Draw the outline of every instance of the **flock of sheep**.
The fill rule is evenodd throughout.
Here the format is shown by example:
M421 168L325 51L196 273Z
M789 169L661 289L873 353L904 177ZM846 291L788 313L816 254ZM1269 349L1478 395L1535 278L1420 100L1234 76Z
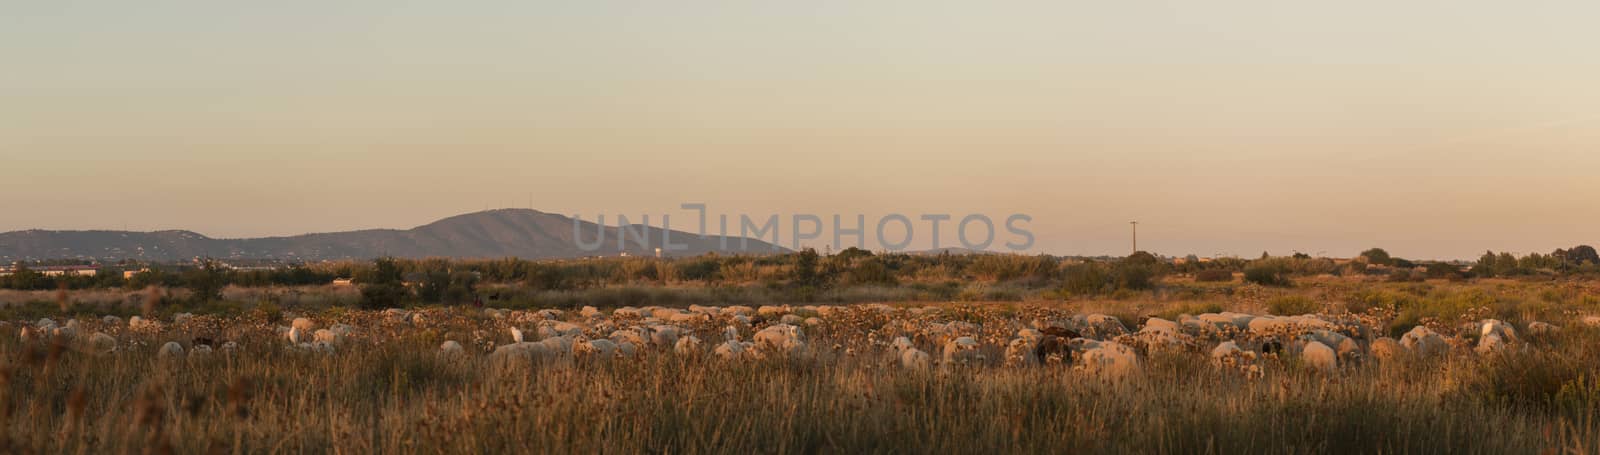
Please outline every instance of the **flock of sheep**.
M542 362L563 359L624 359L653 355L709 356L727 363L774 357L812 356L824 351L847 356L881 355L889 366L917 371L988 368L1071 367L1111 378L1139 373L1144 358L1165 353L1207 353L1217 367L1258 376L1266 359L1298 359L1299 366L1330 373L1348 365L1406 357L1428 357L1469 350L1483 354L1515 348L1522 342L1515 327L1490 318L1451 329L1449 336L1424 326L1416 326L1397 340L1378 335L1374 322L1355 315L1260 316L1230 312L1184 315L1174 320L1149 317L1134 331L1118 318L1102 314L1074 314L1047 308L1032 308L1017 313L982 307L939 307L899 308L882 304L840 306L714 306L619 308L606 313L589 306L580 311L487 309L480 311L391 309L323 324L303 316L270 328L276 333L253 340L278 339L271 347L332 356L373 341L377 333L395 334L417 327L453 327L457 336L438 346L438 355L455 360L480 358L490 362ZM101 355L131 355L155 344L154 356L164 361L205 358L219 351L232 355L248 337L216 318L182 313L167 321L109 316L93 321L43 319L17 326L22 341L72 344ZM1555 325L1535 321L1525 326L1526 334L1538 336L1559 330Z

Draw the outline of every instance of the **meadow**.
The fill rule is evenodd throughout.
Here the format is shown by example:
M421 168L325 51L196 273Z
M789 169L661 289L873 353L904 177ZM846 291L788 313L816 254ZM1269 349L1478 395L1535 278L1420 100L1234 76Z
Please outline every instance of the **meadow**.
M264 452L469 453L525 451L560 453L1592 453L1600 450L1600 335L1600 281L1582 277L1392 280L1382 276L1300 276L1279 287L1243 282L1199 282L1191 274L1167 273L1144 291L1065 295L1057 287L984 281L931 297L912 285L835 289L817 302L783 302L764 285L733 292L699 286L609 285L564 292L503 287L523 294L476 305L408 304L405 309L359 309L360 291L337 286L227 287L219 300L194 300L181 289L16 291L0 294L8 336L0 337L0 451L11 453L260 453ZM1442 345L1398 344L1420 325ZM1339 349L1332 361L1314 356L1312 343ZM1246 314L1269 325L1227 323ZM907 360L907 350L928 354L924 363ZM1058 342L1061 350L1048 357L1040 346ZM1001 300L983 299L992 289L1006 289ZM1227 342L1239 350L1219 354Z

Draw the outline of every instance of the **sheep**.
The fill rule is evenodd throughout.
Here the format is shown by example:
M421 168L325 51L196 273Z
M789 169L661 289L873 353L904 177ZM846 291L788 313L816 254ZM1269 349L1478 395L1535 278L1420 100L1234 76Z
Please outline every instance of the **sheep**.
M173 324L184 324L190 321L194 318L194 314L186 312L178 313L173 316Z
M1338 356L1333 349L1318 341L1311 341L1306 344L1301 353L1301 360L1306 367L1323 372L1329 372L1334 371L1337 367Z
M1406 348L1399 344L1395 339L1387 337L1380 337L1370 343L1367 349L1368 355L1373 359L1381 362L1394 360L1400 357Z
M305 331L298 327L291 327L284 335L291 344L298 345L304 343L310 342L312 339Z
M163 360L174 360L182 358L184 355L184 348L178 342L169 341L160 348L157 353L157 358Z
M191 348L188 358L196 360L207 358L213 352L213 348L208 345L198 345Z
M101 320L104 325L111 326L120 326L123 322L122 318L112 315L106 315Z
M594 356L600 358L608 358L614 355L619 348L617 343L608 339L600 339L588 340L581 336L574 340L573 349L573 354L577 356Z
M513 342L516 343L522 343L528 340L525 340L523 331L517 327L513 326L509 328Z
M699 354L702 344L700 339L692 335L679 337L674 346L674 352L679 355L690 355Z
M1086 326L1093 335L1092 337L1102 339L1108 339L1117 336L1129 333L1125 325L1118 319L1112 316L1101 314L1091 314L1083 317L1084 322Z
M797 353L805 346L804 335L799 327L786 324L777 324L766 328L756 333L753 339L756 345L767 351L792 354Z
M612 341L619 343L628 343L637 346L642 346L647 345L649 338L648 333L648 329L636 327L637 328L618 330L611 333L609 337Z
M805 319L797 315L791 314L784 314L780 319L780 323L784 324L793 325L799 326L805 324Z
M1140 370L1140 363L1137 353L1130 347L1114 342L1107 341L1090 344L1085 342L1087 348L1083 351L1081 369L1112 379L1120 379L1129 377Z
M649 328L649 340L651 345L663 349L675 347L680 336L680 328L673 326L662 325L660 326L653 326Z
M953 365L962 365L977 364L986 360L986 358L979 350L980 344L974 337L963 336L950 341L946 343L943 352L943 364L948 366Z
M129 326L131 330L140 331L159 331L163 325L159 321L153 320L147 320L138 316L134 316L129 319Z
M715 347L714 354L725 360L734 360L743 357L750 348L751 343L742 342L734 340L729 340Z
M317 328L317 324L309 318L299 317L292 320L291 327L307 333L313 332Z
M1480 322L1480 337L1486 338L1492 335L1498 336L1502 341L1507 343L1516 342L1517 338L1515 330L1512 326L1501 321L1493 319L1487 319Z
M1210 354L1213 364L1220 367L1225 366L1230 366L1239 363L1238 361L1248 357L1253 357L1253 353L1242 349L1233 341L1225 341L1213 348Z
M1426 357L1441 354L1448 352L1450 346L1441 336L1424 326L1417 326L1401 337L1400 344L1413 353Z
M1026 338L1017 338L1010 341L1007 346L1005 353L1005 366L1010 367L1024 367L1037 365L1039 361L1036 355L1036 347L1035 343Z
M103 354L117 351L117 340L113 337L107 334L97 332L89 337L89 344L94 352Z
M824 324L824 320L818 317L807 317L803 322L806 326L811 327L818 327Z
M338 333L328 329L319 329L314 332L313 337L314 342L321 343L327 343L331 345L341 344L343 340L343 336L339 335Z
M1556 333L1561 329L1560 327L1546 322L1538 321L1529 322L1527 329L1530 336L1535 337L1550 335Z
M616 318L642 318L643 314L641 310L630 306L614 309L611 315Z
M897 337L892 344L896 351L896 357L901 368L914 371L927 371L931 369L932 364L932 360L930 355L920 350L916 349L908 337Z
M1480 338L1479 342L1475 348L1475 352L1481 355L1493 353L1501 351L1505 349L1507 345L1506 341L1498 334L1494 333L1490 333Z

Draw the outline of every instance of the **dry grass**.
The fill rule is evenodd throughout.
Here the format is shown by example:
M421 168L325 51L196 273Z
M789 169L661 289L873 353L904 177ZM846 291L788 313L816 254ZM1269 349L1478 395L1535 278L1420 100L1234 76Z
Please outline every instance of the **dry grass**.
M80 344L25 343L11 336L0 339L0 453L221 452L494 453L868 453L891 452L980 453L1594 453L1600 446L1595 410L1600 409L1600 333L1571 324L1559 334L1530 340L1524 351L1483 357L1464 349L1446 358L1348 364L1331 376L1304 370L1293 357L1265 361L1262 377L1251 378L1213 367L1200 352L1148 355L1143 372L1120 381L1065 367L1006 368L995 361L977 368L921 373L895 369L882 343L897 332L888 316L859 310L830 316L799 357L730 362L707 356L682 356L663 351L626 359L557 359L534 364L494 362L484 352L507 341L506 320L487 318L475 311L434 309L420 326L389 322L370 312L336 311L315 315L324 324L341 321L360 328L334 355L306 353L286 346L266 312L250 311L228 318L208 317L143 333L84 320L84 329L116 335L121 352L96 355ZM985 322L983 331L999 337L1034 316L1113 304L1100 301L1045 308L1030 304L947 307L945 317ZM160 343L199 336L238 341L239 352L164 362L153 354ZM1544 301L1541 285L1486 283L1469 286L1529 305ZM439 358L437 345L448 338L470 346L466 359ZM1553 295L1559 310L1581 311L1584 292ZM1336 300L1375 285L1345 283L1349 289L1320 289L1323 298ZM708 345L719 339L719 321L695 328ZM1463 285L1431 298L1448 298L1468 289ZM927 320L903 312L893 317L903 321ZM1241 296L1233 303L1270 296Z

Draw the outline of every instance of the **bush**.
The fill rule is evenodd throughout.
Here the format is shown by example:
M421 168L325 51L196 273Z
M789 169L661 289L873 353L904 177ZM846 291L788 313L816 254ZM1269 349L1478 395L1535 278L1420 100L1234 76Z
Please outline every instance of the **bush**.
M1272 264L1254 264L1244 269L1244 282L1253 283L1265 286L1288 286L1292 284L1287 275L1287 270L1280 265Z
M1066 266L1063 270L1063 276L1062 293L1068 295L1095 295L1102 291L1107 281L1107 274L1100 266L1094 263L1085 262Z
M1201 270L1195 273L1195 281L1200 282L1231 282L1233 279L1233 272L1229 270L1217 269L1209 269L1205 270Z

